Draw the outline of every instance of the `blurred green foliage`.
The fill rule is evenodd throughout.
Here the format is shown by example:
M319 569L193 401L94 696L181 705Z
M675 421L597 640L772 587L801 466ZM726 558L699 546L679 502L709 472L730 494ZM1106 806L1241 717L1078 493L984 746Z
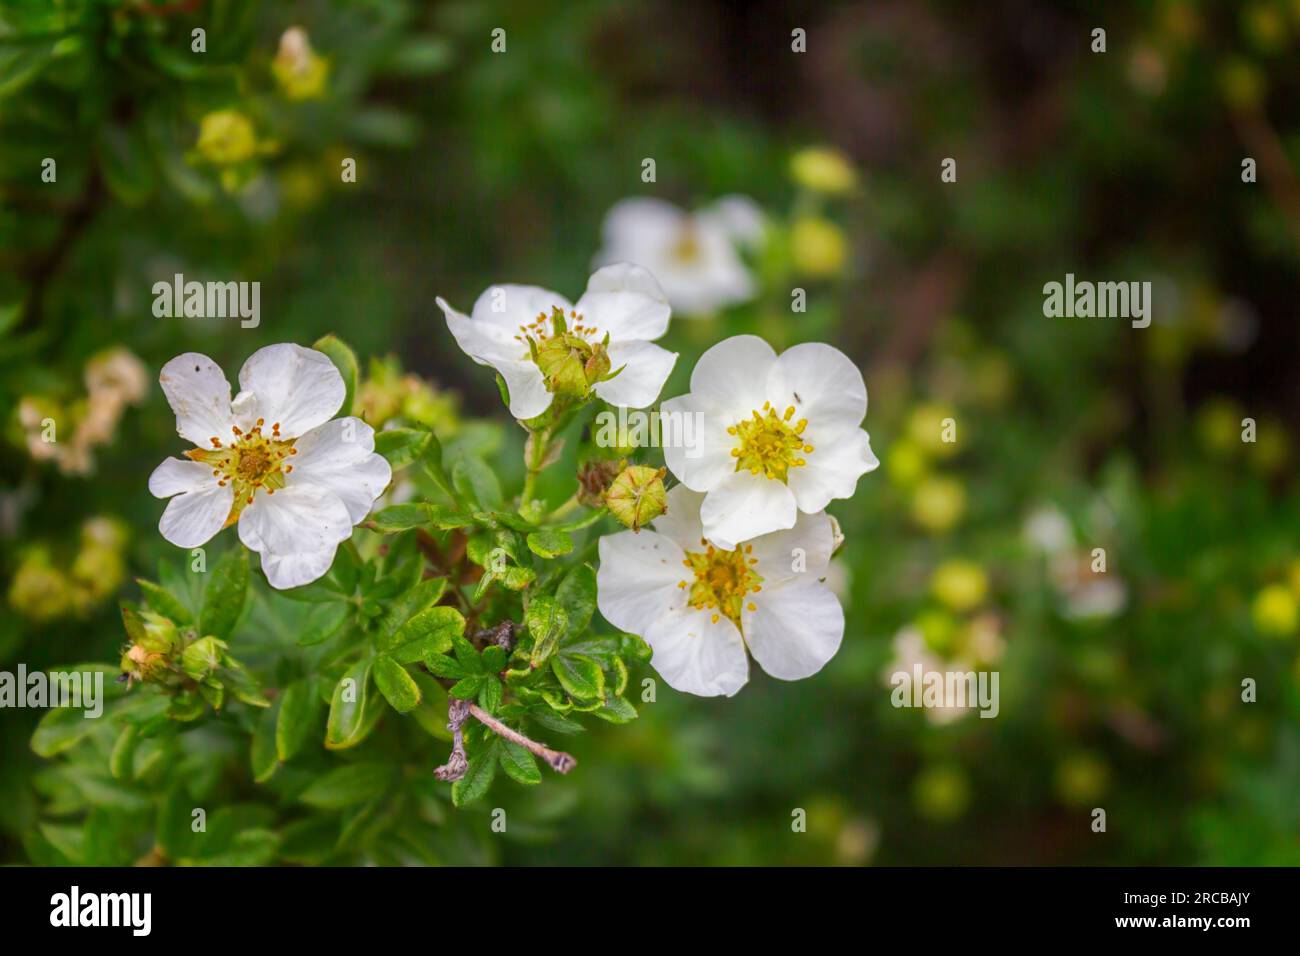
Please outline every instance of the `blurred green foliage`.
M425 426L489 459L507 488L519 486L522 433L502 420L493 383L456 350L432 304L435 293L462 303L496 280L580 289L608 206L627 195L655 195L692 207L729 192L752 195L783 225L823 216L847 236L848 259L830 281L798 275L797 229L777 231L756 301L711 319L674 322L667 344L683 354L663 396L681 393L698 352L725 335L754 330L780 348L805 339L834 342L863 367L872 401L866 424L883 464L835 513L848 539L836 565L849 622L842 651L817 677L790 685L758 676L733 700L686 699L663 688L632 723L565 739L581 765L571 776L491 791L512 822L504 835L489 830L490 805L454 809L431 769L445 751L438 719L395 721L359 763L271 732L275 761L246 744L262 711L238 708L176 742L133 747L80 722L31 738L39 712L0 711L0 860L45 863L209 862L966 863L1300 864L1299 503L1295 474L1300 135L1300 8L1294 2L986 5L976 25L963 3L713 6L592 0L567 4L208 0L2 0L0 8L0 393L6 441L0 461L0 669L117 661L125 639L115 601L142 599L134 575L192 588L173 549L159 538L147 474L174 447L173 420L157 388L131 398L129 365L108 384L121 398L113 421L83 431L91 463L37 459L41 421L85 421L92 363L125 346L153 376L171 355L194 349L232 368L260 345L340 334L363 359L358 407ZM887 671L916 648L943 661L977 660L1001 672L1000 716L949 720L891 707ZM1154 325L1043 318L1041 287L1065 275L1155 281ZM262 282L262 323L154 318L150 288L175 274ZM254 668L276 659L286 682L300 676L286 650L328 620L256 586L232 652ZM823 142L851 157L859 184L829 203L791 178L791 155ZM207 838L198 846L189 828L191 806L209 807ZM562 473L538 489L558 505L572 480ZM789 52L792 27L808 29L808 53ZM790 312L793 285L808 289L808 312ZM942 158L958 159L957 183L939 181ZM293 704L323 723L310 689ZM956 422L956 443L934 440L944 418ZM656 158L658 182L641 182L642 158ZM1242 157L1257 159L1258 182L1242 182ZM1107 809L1107 832L1092 832L1092 808ZM1107 29L1106 53L1090 50L1095 26ZM493 29L506 29L506 52L491 52Z

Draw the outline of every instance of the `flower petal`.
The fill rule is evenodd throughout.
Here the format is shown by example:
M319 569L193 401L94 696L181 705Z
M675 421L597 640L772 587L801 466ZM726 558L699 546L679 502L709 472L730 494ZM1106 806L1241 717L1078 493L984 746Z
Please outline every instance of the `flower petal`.
M764 588L788 580L819 580L826 575L834 545L834 538L831 518L824 513L812 514L800 513L793 528L761 536L748 543L753 547L752 556L757 558L756 571L764 580Z
M167 458L151 474L148 484L150 493L159 498L168 498L180 493L199 489L216 483L218 479L212 474L213 468L200 462L185 459Z
M277 589L285 589L307 584L323 576L330 569L337 546L351 535L352 525L348 509L338 497L326 489L309 484L284 487L273 494L261 493L242 512L239 521L239 536L244 545L262 556L262 568L270 584Z
M261 348L244 363L239 376L241 388L255 396L260 417L265 418L268 427L278 422L282 437L294 438L327 421L339 411L346 395L346 387L339 372L331 360L323 353L291 343L282 343Z
M293 471L286 480L287 487L301 484L321 487L331 492L343 502L354 525L365 518L392 478L391 466L383 457L374 453L374 429L359 419L350 417L330 421L310 431L297 440L295 447L298 453L293 459Z
M704 696L733 696L747 682L749 666L744 643L735 625L725 616L713 622L711 613L690 608L662 615L643 637L653 650L651 664L670 686L681 692Z
M507 283L500 283L487 288L476 300L471 312L473 321L495 326L513 335L519 333L519 326L529 324L543 314L547 317L548 326L553 307L559 307L567 314L574 308L568 299L550 290L538 286Z
M529 354L527 344L514 337L521 334L517 329L513 331L498 323L474 320L453 308L440 296L436 302L443 312L448 326L461 349L479 364L490 365L498 361L518 361Z
M827 441L858 427L866 414L868 401L866 388L860 370L846 355L834 347L821 343L805 343L789 348L779 356L768 377L766 398L780 410L792 405L796 408L795 419L807 419L817 438Z
M684 550L699 550L704 531L700 518L700 511L705 495L692 490L683 484L678 484L668 491L666 497L666 511L652 521L652 527L655 532L669 539Z
M509 409L512 416L520 420L531 419L545 412L552 402L552 395L547 389L542 374L536 365L530 361L493 363L493 367L500 373L506 382L510 398Z
M707 350L700 358L691 374L691 394L699 403L713 405L721 414L730 413L741 419L761 408L767 397L767 383L769 375L777 360L776 353L766 341L755 335L739 335L726 339Z
M718 547L732 551L738 544L771 532L793 527L798 513L794 496L785 484L777 480L743 471L734 474L708 492L701 510L705 536Z
M683 566L684 554L676 543L655 531L645 530L639 532L626 531L600 538L598 546L600 561L597 577L598 606L603 616L613 625L631 633L643 634L659 616L685 604L685 593L676 585L688 573Z
M621 371L613 378L594 385L595 393L610 404L644 409L657 399L677 359L677 354L648 341L612 341L608 351L612 369Z
M619 255L625 250L644 249L669 241L682 227L687 217L683 210L666 201L652 198L630 198L618 202L608 210L602 226L602 234L605 251L610 257L601 259L602 264L615 262L624 257L636 262L636 257Z
M583 320L583 325L595 327L599 336L608 333L612 343L631 340L651 340L659 338L667 331L671 310L668 304L637 291L619 291L597 292L587 291L574 307Z
M230 439L231 411L231 386L218 365L206 355L191 352L177 356L165 364L160 372L159 381L170 405L176 415L178 434L199 447L211 448L211 438L218 437L224 441Z
M233 490L229 485L221 486L209 473L210 483L171 498L160 520L159 531L165 539L178 547L191 548L205 544L222 529L232 508L233 500Z
M627 291L640 293L662 303L667 303L667 298L658 281L647 268L628 262L616 262L598 269L589 279L586 292L590 293ZM647 338L653 338L658 336L643 336Z
M853 497L859 477L877 468L880 463L870 448L868 433L857 428L828 441L811 430L804 435L814 446L814 451L805 455L806 465L790 469L788 476L789 486L801 511L812 514L822 511L831 500Z
M774 677L785 680L802 679L818 672L836 653L842 641L845 623L843 611L838 601L829 589L812 580L793 580L767 588L751 598L757 609L746 613L742 621L750 651L763 670Z
M692 393L662 402L660 409L663 451L668 468L682 483L693 490L704 492L716 487L736 472L736 460L730 453L737 441L725 431L735 419L717 412L713 406L697 400Z
M759 204L749 197L737 193L721 197L710 206L698 213L699 217L715 223L735 242L746 247L757 247L761 242L767 229L767 218Z

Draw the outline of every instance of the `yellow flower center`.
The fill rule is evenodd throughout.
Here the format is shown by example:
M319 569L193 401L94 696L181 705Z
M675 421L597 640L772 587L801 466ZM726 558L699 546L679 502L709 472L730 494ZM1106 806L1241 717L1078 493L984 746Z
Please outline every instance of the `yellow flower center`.
M225 445L217 435L211 438L212 449L195 449L185 452L188 458L211 466L220 487L232 482L234 494L232 508L226 522L227 526L235 522L246 505L252 503L256 491L261 487L269 494L285 486L285 478L294 468L285 460L298 452L293 441L280 438L280 423L273 423L269 437L262 434L264 419L258 419L256 426L247 433L232 425L232 441Z
M690 606L702 610L713 611L712 622L716 623L724 615L740 628L742 610L746 608L745 595L761 591L762 579L752 567L758 562L752 555L752 545L732 551L720 550L701 538L702 552L687 552L683 564L694 572L694 582L683 580L678 583L679 589L689 589L688 602ZM747 610L754 611L756 606L749 602Z
M797 409L788 406L783 415L779 415L769 402L765 402L762 410L755 410L751 418L747 418L728 428L727 433L739 439L736 447L732 449L731 456L737 459L736 471L747 470L756 475L762 474L769 478L787 482L789 468L806 466L806 459L801 456L814 452L813 446L804 442L802 435L807 425L806 418L790 424Z
M671 257L678 262L685 265L692 265L701 257L702 247L694 228L688 226L681 230L671 249Z

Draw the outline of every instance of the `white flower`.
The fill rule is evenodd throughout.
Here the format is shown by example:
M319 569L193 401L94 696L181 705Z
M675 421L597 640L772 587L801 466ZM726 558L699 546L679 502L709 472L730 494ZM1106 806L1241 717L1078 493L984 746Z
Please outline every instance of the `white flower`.
M662 403L663 416L701 422L699 433L689 450L680 443L664 443L667 466L687 487L707 494L702 509L705 536L719 547L734 548L737 542L794 526L798 512L817 514L833 499L851 497L860 476L878 467L867 433L859 427L867 409L867 392L860 372L845 355L833 347L818 343L799 344L778 356L769 344L754 335L741 335L724 340L704 353L692 372L690 393Z
M755 282L736 249L758 244L766 228L763 213L753 201L741 196L730 196L692 214L660 199L629 198L614 205L607 214L602 228L603 248L596 258L597 265L617 261L628 261L643 266L656 276L674 309L684 316L702 316L750 299L755 295Z
M587 380L577 382L579 395L589 388L610 404L642 409L655 402L675 362L677 355L652 343L667 331L671 310L655 278L644 269L626 262L600 269L590 277L586 292L575 305L559 294L535 286L504 284L491 287L481 294L467 317L438 297L437 302L457 343L474 361L497 369L509 389L511 414L519 420L532 419L549 409L557 382L545 375L537 361L549 362L548 345L566 344L564 355L576 358L575 370L587 369ZM608 364L596 369L602 352L608 357ZM556 326L557 309L562 326Z
M844 613L833 593L823 583L833 546L832 525L827 515L801 516L792 529L764 536L731 550L720 550L704 541L700 517L702 496L679 484L667 494L668 510L644 530L603 537L599 542L598 607L612 625L643 637L653 650L652 664L675 690L704 696L733 695L749 680L746 647L765 672L779 679L796 680L815 674L838 651L844 632Z
M310 583L329 571L337 547L365 517L392 477L389 463L374 451L374 429L357 418L331 419L343 403L346 390L340 373L325 354L290 343L261 348L246 361L239 375L241 390L232 403L230 385L216 362L199 353L185 353L166 363L159 380L177 419L177 433L198 447L186 452L187 460L168 458L150 475L149 490L158 498L170 498L159 525L163 538L182 548L198 547L237 520L242 544L261 555L263 570L272 586L280 590Z

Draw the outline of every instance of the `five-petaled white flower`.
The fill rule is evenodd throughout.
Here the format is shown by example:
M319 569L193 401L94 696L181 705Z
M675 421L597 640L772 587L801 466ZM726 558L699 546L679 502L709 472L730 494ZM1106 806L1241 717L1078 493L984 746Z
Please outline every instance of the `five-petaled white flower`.
M160 532L169 542L184 548L197 547L237 520L242 544L261 555L263 570L273 588L285 589L313 582L329 570L338 545L350 536L353 526L363 520L392 477L389 463L374 451L374 429L355 417L331 420L344 401L346 389L340 373L325 354L293 344L277 344L260 349L247 360L238 376L241 390L232 402L230 385L215 361L199 353L185 353L169 361L160 372L160 383L177 418L177 433L199 446L185 453L188 460L168 458L150 475L149 490L158 498L171 498L160 520Z
M585 293L575 305L557 293L536 286L505 284L490 287L479 296L468 317L452 308L441 298L436 299L458 344L475 362L493 367L502 375L508 388L510 413L519 420L531 419L548 410L556 393L580 399L592 392L613 405L643 408L655 402L678 356L652 343L667 331L671 310L660 286L648 271L630 263L618 263L598 270L591 276Z
M741 196L729 196L691 214L663 200L636 197L618 202L608 211L602 228L603 248L596 258L597 265L617 261L631 261L648 269L659 281L675 311L685 316L702 316L753 298L757 287L753 277L738 253L738 248L756 245L766 229L762 212L753 201Z
M794 526L798 512L813 514L823 511L831 499L851 497L860 476L879 466L861 424L867 409L867 392L860 371L841 351L821 343L797 344L778 356L766 341L750 334L727 339L706 351L692 371L690 393L661 403L663 416L691 416L702 425L692 448L666 443L664 450L667 466L685 486L706 494L701 511L705 536L720 548L734 548L738 542Z
M598 607L612 625L643 637L653 650L652 665L675 690L704 696L733 695L749 680L746 647L767 674L793 681L815 674L838 651L844 632L844 613L837 599L823 581L835 543L831 520L826 514L801 515L791 529L759 537L730 550L721 550L704 540L699 510L704 497L679 484L667 494L667 512L654 520L650 529L606 536L599 541Z

